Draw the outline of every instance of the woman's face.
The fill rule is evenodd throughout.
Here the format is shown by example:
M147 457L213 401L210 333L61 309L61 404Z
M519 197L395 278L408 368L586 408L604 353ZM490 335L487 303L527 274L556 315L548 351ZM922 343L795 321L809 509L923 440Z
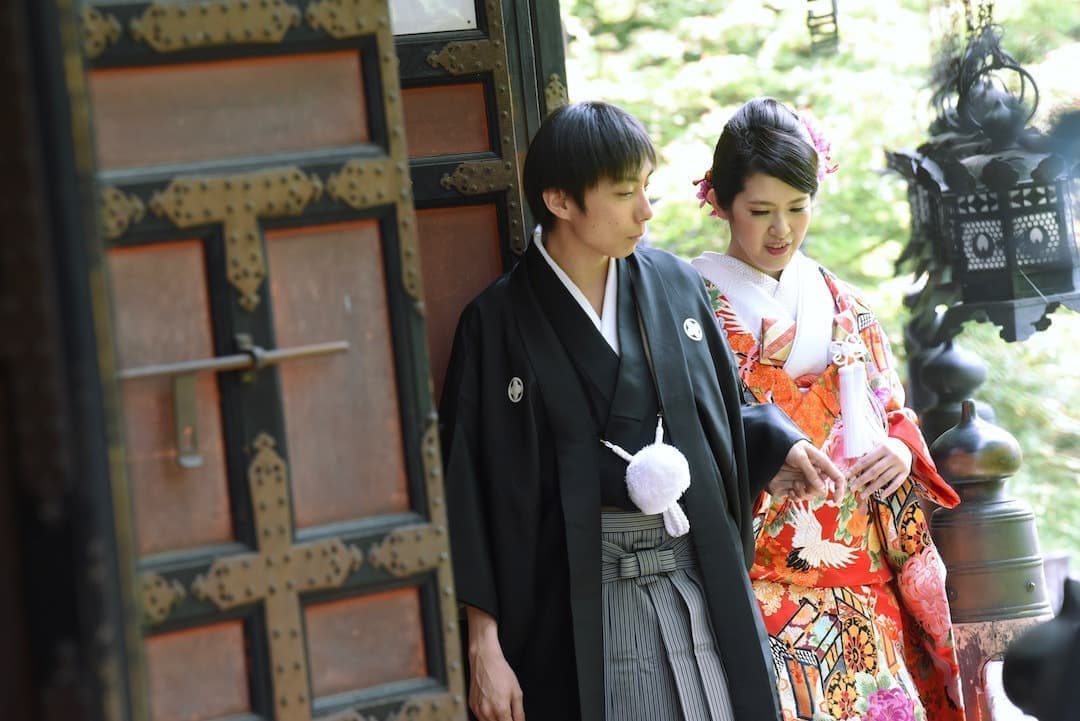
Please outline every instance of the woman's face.
M772 176L756 173L746 179L744 189L735 196L730 208L726 210L715 205L715 194L710 194L710 199L720 216L730 222L731 242L727 254L777 279L802 243L809 226L812 214L811 196Z

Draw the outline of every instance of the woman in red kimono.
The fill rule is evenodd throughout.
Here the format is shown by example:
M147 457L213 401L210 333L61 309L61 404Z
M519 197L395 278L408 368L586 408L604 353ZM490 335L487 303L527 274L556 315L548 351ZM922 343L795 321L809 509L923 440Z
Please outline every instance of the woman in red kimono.
M712 169L699 183L699 197L730 225L731 241L726 253L706 253L692 262L707 281L717 320L735 354L744 388L760 402L778 404L850 479L845 496L800 503L762 493L755 507L756 557L750 573L769 637L784 718L820 721L961 721L964 717L950 616L945 591L945 569L930 536L919 498L952 508L960 499L937 473L912 412L904 407L904 394L885 333L859 293L798 251L812 216L812 202L822 176L835 170L822 136L790 109L769 97L747 102L726 125L716 147Z

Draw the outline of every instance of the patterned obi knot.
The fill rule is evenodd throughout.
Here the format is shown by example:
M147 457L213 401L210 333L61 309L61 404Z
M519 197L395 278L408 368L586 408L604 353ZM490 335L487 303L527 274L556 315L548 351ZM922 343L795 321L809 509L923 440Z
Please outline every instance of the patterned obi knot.
M692 544L686 535L673 539L669 539L654 547L649 548L627 549L609 541L601 541L602 559L602 583L610 583L615 581L632 579L639 585L653 582L657 576L696 565Z
M674 551L670 549L658 549L654 548L621 555L618 560L618 572L619 578L634 578L662 573L669 573L677 568Z

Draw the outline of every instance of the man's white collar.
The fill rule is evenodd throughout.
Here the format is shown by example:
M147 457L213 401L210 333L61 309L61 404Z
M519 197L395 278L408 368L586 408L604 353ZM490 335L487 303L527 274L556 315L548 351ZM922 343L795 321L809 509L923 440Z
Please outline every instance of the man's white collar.
M538 225L533 236L533 240L541 254L560 281L586 314L616 354L620 354L617 312L618 276L615 258L609 258L602 311L602 315L598 316L595 310L584 294L567 274L551 257L544 245L542 228Z

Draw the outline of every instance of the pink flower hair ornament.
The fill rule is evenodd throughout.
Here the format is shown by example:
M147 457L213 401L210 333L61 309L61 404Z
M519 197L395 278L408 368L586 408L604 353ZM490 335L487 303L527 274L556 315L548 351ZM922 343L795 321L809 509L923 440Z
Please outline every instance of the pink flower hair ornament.
M695 198L699 199L699 209L709 203L707 195L712 190L711 175L711 169L706 171L703 177L697 180L691 182L698 187ZM719 217L716 209L711 207L710 212L710 217Z
M831 143L821 130L817 126L809 112L805 111L797 116L806 130L809 139L818 154L818 166L817 177L819 184L828 175L837 172L839 165L833 159L831 153Z

